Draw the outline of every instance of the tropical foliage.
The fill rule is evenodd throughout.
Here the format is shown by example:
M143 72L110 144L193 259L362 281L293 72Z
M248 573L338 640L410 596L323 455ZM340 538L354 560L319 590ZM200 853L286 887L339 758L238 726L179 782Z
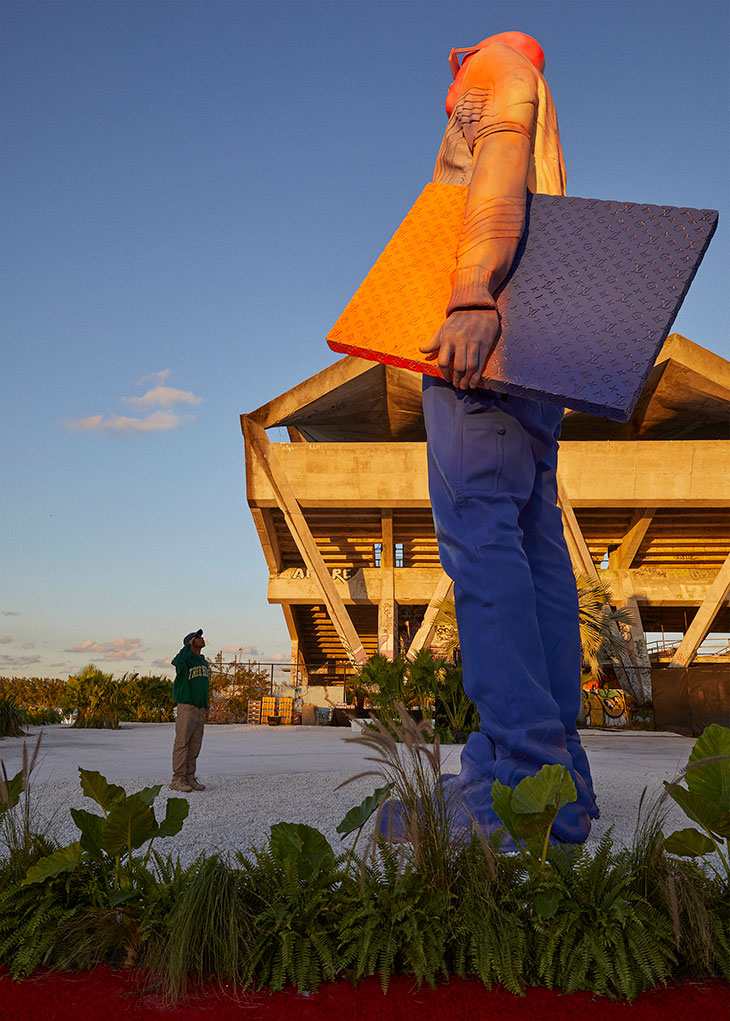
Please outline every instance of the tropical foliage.
M0 697L0 737L12 737L23 736L22 725L24 721L22 710L18 706L16 700L12 696L8 697Z
M593 850L551 844L550 833L557 814L576 794L563 767L547 767L513 788L494 784L493 804L518 850L511 855L499 854L500 834L486 840L477 832L454 832L441 783L440 744L400 706L395 734L380 722L363 737L379 786L338 826L345 854L334 850L320 832L304 824L276 823L266 844L231 856L202 855L187 867L155 850L153 842L179 832L188 810L186 800L168 797L162 819L154 815L158 786L129 793L94 771L80 769L81 787L96 810L71 809L79 839L61 848L36 829L31 799L31 776L38 750L25 751L22 769L12 778L0 769L0 962L19 978L44 965L77 970L100 962L149 968L174 999L204 977L215 976L237 989L294 985L303 992L341 975L355 982L377 973L385 990L392 974L405 973L432 985L450 974L475 975L488 986L499 983L518 995L530 984L631 999L642 990L688 976L730 978L730 874L727 853L730 788L730 731L713 725L697 742L686 771L645 818L630 849L615 848L609 832ZM410 844L390 845L373 835L358 849L369 824L392 796L405 805ZM661 808L670 798L682 806L695 827L663 837Z
M421 649L411 663L403 656L392 661L379 654L372 656L360 671L357 690L366 694L374 713L386 726L399 723L399 706L405 706L410 712L427 719L434 718L434 730L444 742L463 741L472 730L478 729L479 717L475 707L464 693L461 667L442 657L436 657L430 649ZM391 734L396 735L396 729L391 726Z

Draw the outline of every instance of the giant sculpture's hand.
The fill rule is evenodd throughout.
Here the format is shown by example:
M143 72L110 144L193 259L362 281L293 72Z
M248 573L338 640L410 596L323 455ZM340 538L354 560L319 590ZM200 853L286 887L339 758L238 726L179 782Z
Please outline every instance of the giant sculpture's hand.
M431 340L419 348L429 362L436 360L443 377L459 389L475 388L483 376L486 363L496 343L500 330L498 313L494 310L478 309L455 310L446 320Z

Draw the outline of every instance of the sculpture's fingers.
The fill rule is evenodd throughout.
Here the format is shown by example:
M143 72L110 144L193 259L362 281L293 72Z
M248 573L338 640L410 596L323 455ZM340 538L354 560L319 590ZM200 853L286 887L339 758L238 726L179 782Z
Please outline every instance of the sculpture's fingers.
M452 361L454 352L452 342L445 340L441 344L439 351L437 364L444 379L451 383L452 380Z
M441 334L441 328L439 328L430 340L419 346L419 351L422 353L427 354L427 360L431 360L437 356L442 341Z

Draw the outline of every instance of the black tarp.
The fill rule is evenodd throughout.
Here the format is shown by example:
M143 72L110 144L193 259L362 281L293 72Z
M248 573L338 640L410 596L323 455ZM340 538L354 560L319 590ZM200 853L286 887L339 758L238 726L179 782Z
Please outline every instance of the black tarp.
M667 730L690 736L699 736L708 724L715 723L730 728L730 663L694 664L685 669L667 668L652 668L652 679L655 725L658 730Z

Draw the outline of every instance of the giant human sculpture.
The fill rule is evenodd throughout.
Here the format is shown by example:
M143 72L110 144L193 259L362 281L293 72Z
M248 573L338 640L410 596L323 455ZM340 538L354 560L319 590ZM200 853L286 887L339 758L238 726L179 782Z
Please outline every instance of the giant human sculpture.
M436 182L468 185L466 209L445 321L431 341L420 350L438 363L441 377L423 376L423 405L428 441L429 488L442 565L453 581L465 690L478 708L482 724L463 749L460 774L442 779L457 828L469 829L473 821L487 835L502 825L492 808L490 789L495 778L511 787L549 763L566 766L575 782L579 799L561 810L552 831L556 840L584 842L598 813L589 766L576 729L580 695L580 651L576 587L557 504L556 467L562 412L561 407L476 387L500 331L494 295L510 269L524 228L527 191L564 195L566 178L553 99L543 77L544 55L537 41L519 32L509 32L490 37L467 51L453 51L450 60L455 77L445 101L449 119L433 177ZM388 802L382 817L381 830L393 839L407 839L407 821L398 802Z
M480 709L481 727L463 750L460 775L443 778L456 828L467 829L474 821L487 834L501 825L490 804L494 778L512 787L545 764L564 764L576 783L577 801L560 812L551 833L564 842L583 842L598 814L588 763L575 726L580 700L580 651L576 589L557 504L557 449L564 406L627 421L717 226L717 211L566 197L564 166L553 99L543 76L544 54L537 41L519 32L496 34L470 49L452 51L449 60L455 78L445 101L449 119L433 177L327 337L332 349L424 372L423 405L428 441L429 488L441 563L453 580L466 692ZM395 840L409 838L403 807L391 801L383 813L382 830Z

